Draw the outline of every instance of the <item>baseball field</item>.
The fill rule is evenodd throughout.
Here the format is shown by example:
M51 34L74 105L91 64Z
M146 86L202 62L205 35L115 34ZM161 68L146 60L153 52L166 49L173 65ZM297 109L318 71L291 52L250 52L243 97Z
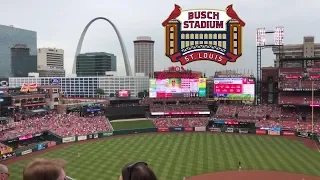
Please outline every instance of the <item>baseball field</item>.
M121 167L127 163L135 161L146 161L154 170L161 180L181 180L184 176L189 177L212 172L231 171L238 171L238 162L241 161L243 171L252 170L282 171L316 176L320 176L320 153L315 149L309 148L301 141L278 137L249 135L231 134L207 133L151 133L147 134L126 136L118 136L72 144L66 144L47 149L42 152L27 155L21 157L28 158L10 164L10 180L20 180L22 172L23 166L33 158L37 157L54 158L62 158L68 161L68 166L66 170L68 175L78 180L95 180L118 179Z

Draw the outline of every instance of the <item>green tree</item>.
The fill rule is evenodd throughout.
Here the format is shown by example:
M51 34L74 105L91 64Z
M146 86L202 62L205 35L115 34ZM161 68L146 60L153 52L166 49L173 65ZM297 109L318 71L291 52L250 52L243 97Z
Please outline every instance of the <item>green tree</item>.
M65 104L66 103L64 99L62 99L61 102L61 104Z
M105 93L103 89L99 88L98 89L97 88L95 92L100 98L101 95L105 95Z
M144 97L149 97L149 92L146 90L143 91Z
M138 98L143 98L145 94L143 93L145 92L139 92L138 94Z

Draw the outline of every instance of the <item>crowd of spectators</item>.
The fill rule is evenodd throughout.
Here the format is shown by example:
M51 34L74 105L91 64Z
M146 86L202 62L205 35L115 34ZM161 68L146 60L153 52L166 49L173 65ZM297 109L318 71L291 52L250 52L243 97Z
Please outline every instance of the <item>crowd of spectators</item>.
M2 126L11 127L9 128L4 128L0 135L0 140L5 140L25 135L29 134L33 134L42 131L49 130L59 136L63 137L81 135L85 135L97 132L108 131L112 130L112 125L108 122L104 116L96 116L80 117L78 113L61 114L49 113L29 116L25 115L22 117L25 119L17 122L9 123Z
M293 96L281 95L280 93L280 99L279 104L305 104L307 105L312 104L312 97L310 96L305 97L303 96ZM313 103L316 104L320 104L320 97L315 96L313 100Z
M256 106L252 105L226 105L222 104L221 106L220 104L216 113L216 118L232 117L236 117L240 119L242 118L249 119L260 119L264 117L268 117L268 119L277 119L279 118L281 114L281 110L278 106L274 105L260 105Z
M187 111L191 112L198 111L209 111L208 107L204 98L194 97L180 98L176 98L172 97L174 98L149 98L150 111L153 112L160 112Z
M206 126L208 122L209 118L207 117L196 117L176 118L172 118L166 117L164 118L159 118L153 119L153 122L155 126L159 128L178 127L195 127Z
M205 98L193 97L178 97L162 98L149 98L147 97L143 100L150 103L151 104L158 102L165 102L163 103L169 102L186 101L196 101L200 103L201 104L206 104L206 100Z
M208 106L205 104L182 104L176 103L178 104L154 104L151 106L150 107L150 111L153 112L175 112L183 111L194 112L205 111L209 111Z
M279 89L284 89L288 88L293 89L312 89L312 81L309 79L297 78L299 79L290 79L282 78L284 79L280 79L279 84ZM314 81L314 85L313 88L316 89L320 89L320 81Z

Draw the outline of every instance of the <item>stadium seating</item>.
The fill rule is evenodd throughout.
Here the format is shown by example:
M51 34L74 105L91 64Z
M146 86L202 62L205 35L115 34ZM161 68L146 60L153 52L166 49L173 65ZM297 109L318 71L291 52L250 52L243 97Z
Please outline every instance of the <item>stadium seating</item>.
M279 82L279 89L291 88L294 89L312 89L312 81L308 79L281 79ZM320 81L314 81L314 89L320 89Z
M208 122L209 118L205 117L195 117L191 118L187 117L189 118L161 118L153 119L153 122L156 127L160 128L177 127L193 127L206 126Z
M236 113L237 113L239 118L245 117L250 119L255 117L256 110L255 106L247 105L239 105L241 106L237 106Z
M281 79L283 80L279 81L279 89L292 88L299 88L301 87L300 80L301 79Z
M279 104L309 104L307 105L312 104L312 97L310 96L305 97L303 96L290 96L280 95L280 100ZM320 97L314 97L314 104L320 104Z
M268 120L261 120L256 122L256 127L271 127L269 128L276 127L280 127L280 123L278 121Z
M99 132L107 131L111 131L112 127L110 123L106 120L104 116L83 117L79 117L79 115L70 113L71 114L58 115L60 114L51 113L53 114L49 114L40 116L31 116L25 117L25 120L11 124L12 129L3 130L1 135L0 133L0 140L5 140L21 136L28 134L32 134L46 130L50 130L51 131L59 136L63 137L79 135L85 135L94 133Z
M234 116L236 112L236 106L232 105L220 105L216 113L216 117L220 118L221 117L234 117Z

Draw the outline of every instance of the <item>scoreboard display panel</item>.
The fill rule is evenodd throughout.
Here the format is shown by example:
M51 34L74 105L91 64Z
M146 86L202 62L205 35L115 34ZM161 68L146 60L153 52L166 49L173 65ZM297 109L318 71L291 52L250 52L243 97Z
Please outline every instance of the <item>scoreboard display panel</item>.
M181 97L206 97L206 78L198 78L194 79L186 78L168 78L162 79L158 78L156 79L150 79L149 96L151 98L160 98Z
M217 100L237 100L254 101L255 93L255 82L253 78L244 77L242 78L214 78L214 99Z

